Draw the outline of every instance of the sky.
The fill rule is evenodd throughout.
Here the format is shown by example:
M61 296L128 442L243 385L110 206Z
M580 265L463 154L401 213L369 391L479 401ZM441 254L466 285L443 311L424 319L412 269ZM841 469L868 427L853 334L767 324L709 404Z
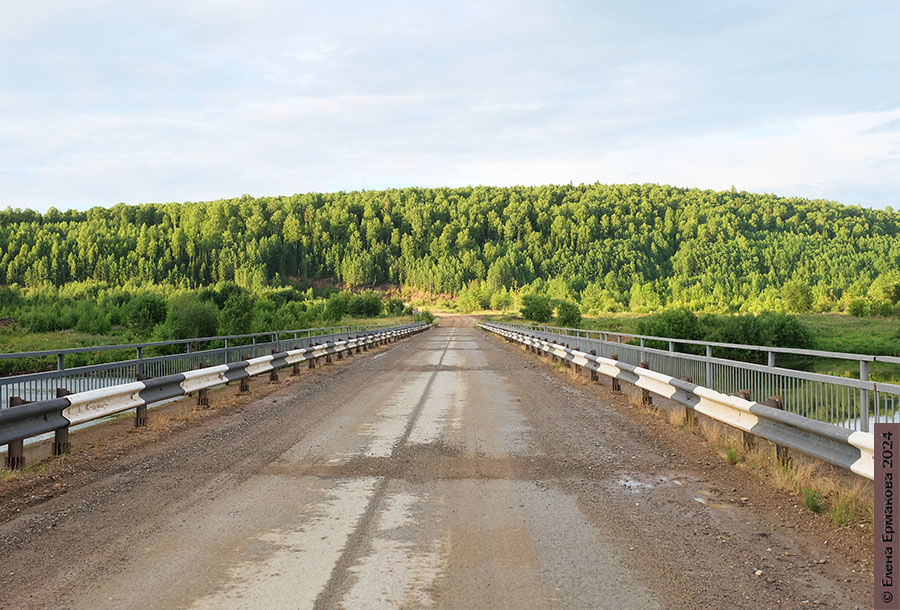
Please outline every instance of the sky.
M427 186L647 183L830 199L851 205L900 207L900 2L652 1L307 2L266 0L156 0L144 3L97 0L6 2L0 24L0 207L79 209L119 203L194 201L231 197Z

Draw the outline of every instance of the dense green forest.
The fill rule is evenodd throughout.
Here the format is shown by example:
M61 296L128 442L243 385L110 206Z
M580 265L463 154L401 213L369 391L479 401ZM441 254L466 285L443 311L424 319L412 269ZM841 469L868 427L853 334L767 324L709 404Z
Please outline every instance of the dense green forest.
M73 282L98 282L110 287L161 285L192 289L227 282L258 292L268 286L296 285L303 290L311 279L334 278L352 288L396 283L434 293L460 296L463 309L491 303L515 306L523 294L533 293L579 303L582 312L651 311L673 306L708 312L815 311L852 311L857 314L895 314L900 293L900 213L846 206L836 203L739 192L719 192L654 185L591 185L579 186L424 188L232 199L198 203L123 205L80 212L0 210L0 282L21 296L35 291L47 293Z

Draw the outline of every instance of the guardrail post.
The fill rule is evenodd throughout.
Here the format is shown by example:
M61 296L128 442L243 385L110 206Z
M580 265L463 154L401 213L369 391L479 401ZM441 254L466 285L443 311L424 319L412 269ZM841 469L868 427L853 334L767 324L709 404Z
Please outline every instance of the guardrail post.
M12 470L21 469L25 467L24 447L24 439L19 439L10 442L8 445L7 460L7 467ZM28 404L28 402L17 396L13 396L9 398L9 407L11 408Z
M615 392L621 392L621 387L619 379L615 377L611 377L611 382L612 390ZM611 357L612 360L619 360L618 354L612 354Z
M300 375L300 371L299 362L294 362L292 365L292 369L291 376L296 376Z
M773 351L769 351L768 353L767 351L767 366L770 367L774 367L775 365L775 354Z
M790 463L791 459L789 453L789 449L776 443L775 445L775 452L776 458L779 464L786 466ZM764 402L762 404L776 409L783 410L783 398L780 396L771 396Z
M239 393L245 394L250 392L249 377L242 377L239 381ZM241 355L242 360L248 360L248 356L246 353Z
M229 338L226 337L224 341L225 354L224 359L225 364L231 363L230 362L230 343Z
M644 353L643 349L645 346L645 339L641 337L640 342L640 348L641 346L640 357L642 361L646 358L645 351Z
M573 368L573 364L570 360L566 359L564 359L564 364L566 368L567 369L571 370ZM565 346L566 350L571 349L569 344L565 344Z
M869 432L869 392L865 389L860 389L859 399L860 421L860 430L863 432ZM859 364L860 376L860 381L868 381L869 377L869 372L868 361L861 360Z
M712 373L712 364L711 360L712 356L712 347L708 345L706 347L706 357L705 368L706 378L704 381L703 385L708 388L715 389L713 386Z
M278 370L274 366L270 372L269 379L269 383L279 383ZM277 349L272 349L271 352L273 355L278 353Z
M648 390L641 388L641 406L648 407L652 405L652 396ZM649 370L649 362L645 360L645 361L640 362L639 367L644 369Z
M357 354L361 353L361 345L360 336L356 336L355 338L357 341L355 348Z
M58 456L70 453L69 434L69 428L67 427L59 429L54 432L54 442L52 448L52 456ZM64 388L56 388L56 398L62 398L72 393Z
M197 408L209 408L208 393L208 389L201 389L197 392L196 405ZM207 363L202 360L198 364L197 369L202 369L207 367Z
M145 427L147 424L147 405L141 405L136 407L135 414L134 427ZM143 381L146 379L146 375L142 373L138 373L136 377L137 381Z
M693 408L684 404L683 409L685 423L689 428L693 428L696 423L695 412ZM687 375L680 378L684 381L689 383L693 383L693 379L692 376Z
M343 358L343 349L338 349L336 352L336 359L338 360L342 360Z
M56 370L61 370L59 371L65 370L65 366L64 353L59 353L61 354L57 354L58 363L57 361L58 369Z
M590 378L592 382L597 382L599 378L598 375L597 371L592 368L590 368ZM591 350L590 353L592 356L596 356L596 350Z
M742 444L745 449L750 449L756 446L756 436L750 433L742 430L741 432L742 440ZM751 391L748 389L742 389L729 395L737 397L750 401L751 399Z
M330 352L325 355L325 364L332 364L332 360Z

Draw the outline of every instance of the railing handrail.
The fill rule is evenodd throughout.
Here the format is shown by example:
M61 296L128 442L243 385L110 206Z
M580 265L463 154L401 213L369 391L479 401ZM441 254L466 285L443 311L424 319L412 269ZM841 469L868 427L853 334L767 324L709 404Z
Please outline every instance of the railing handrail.
M714 342L647 335L617 331L571 328L508 322L491 322L495 324L504 324L512 327L533 329L554 334L562 334L556 331L571 331L592 334L610 335L640 339L694 345L763 352L783 353L787 354L812 356L855 361L880 362L900 364L900 357L883 355L862 354L772 346L768 346Z
M330 327L316 327L300 329L267 331L263 332L243 334L168 340L164 341L146 342L123 344L91 346L10 353L0 353L0 360L24 358L57 356L61 355L102 351L110 351L132 349L170 345L181 345L191 343L200 343L225 340L271 336L290 333L309 332L316 332L315 337L336 332L354 332L384 328L389 325L383 324L369 325L340 326Z

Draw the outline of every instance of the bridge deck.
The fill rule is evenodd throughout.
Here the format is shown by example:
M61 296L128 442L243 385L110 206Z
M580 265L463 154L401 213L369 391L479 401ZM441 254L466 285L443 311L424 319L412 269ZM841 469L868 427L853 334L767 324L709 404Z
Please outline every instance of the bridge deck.
M0 527L3 552L1 607L282 608L504 608L805 607L817 600L839 608L869 605L871 584L845 556L814 538L793 505L776 511L777 496L750 480L735 488L748 475L723 466L705 446L687 455L685 434L628 407L603 388L569 383L533 358L472 327L443 327L311 376L310 380L172 435L140 455L128 455L91 483L27 510Z

